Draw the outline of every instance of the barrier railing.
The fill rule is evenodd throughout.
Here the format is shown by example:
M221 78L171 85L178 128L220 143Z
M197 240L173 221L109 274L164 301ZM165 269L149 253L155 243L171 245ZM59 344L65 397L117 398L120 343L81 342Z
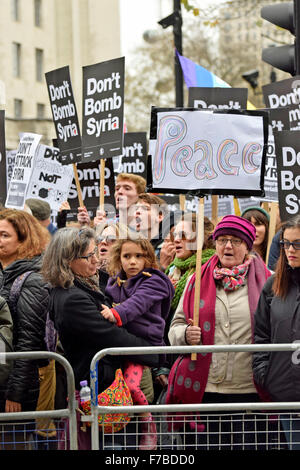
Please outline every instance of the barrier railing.
M275 410L300 410L300 402L287 402L229 403L203 404L205 403L193 404L167 405L162 404L142 406L141 405L127 406L99 406L97 402L98 384L99 380L98 375L98 364L101 359L107 355L116 356L126 356L160 354L183 354L198 353L237 352L282 351L300 351L300 343L293 343L254 345L255 344L243 345L178 346L150 347L124 348L108 348L98 352L92 360L90 368L91 404L91 416L84 416L84 421L89 421L91 424L91 440L92 450L99 450L99 434L98 415L109 413L145 413L143 412L158 413L196 412L224 411L247 410L251 411L258 410L266 410L271 412Z
M75 383L73 370L69 362L62 356L56 353L40 351L34 352L18 352L0 353L0 361L13 360L19 359L26 360L53 359L61 364L66 372L68 403L68 407L63 409L44 411L30 411L22 412L0 413L0 422L8 422L18 420L45 418L67 418L69 421L69 428L70 450L78 450L77 435L77 428L76 413L77 403L75 399Z

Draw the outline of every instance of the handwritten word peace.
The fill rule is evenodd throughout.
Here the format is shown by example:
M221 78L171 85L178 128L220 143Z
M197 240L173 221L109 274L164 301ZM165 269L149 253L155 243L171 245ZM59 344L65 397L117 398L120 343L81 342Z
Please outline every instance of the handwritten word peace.
M246 174L254 174L261 166L254 163L254 156L262 152L262 145L255 142L250 142L244 145L241 154L241 165L231 163L231 157L239 154L239 144L233 139L225 139L220 143L216 152L215 165L214 160L214 150L212 144L207 140L196 140L193 145L193 149L190 145L185 145L175 150L170 160L170 166L173 173L178 176L185 177L193 171L188 165L194 154L200 153L200 158L194 165L194 175L196 179L201 180L206 179L211 180L218 177L216 165L221 173L225 175L235 176L239 175L240 168L241 166ZM167 154L170 148L176 146L182 142L186 135L187 131L187 126L185 120L178 116L169 115L160 119L157 139L155 153L153 161L153 176L157 184L161 183L164 179L166 172L167 158Z

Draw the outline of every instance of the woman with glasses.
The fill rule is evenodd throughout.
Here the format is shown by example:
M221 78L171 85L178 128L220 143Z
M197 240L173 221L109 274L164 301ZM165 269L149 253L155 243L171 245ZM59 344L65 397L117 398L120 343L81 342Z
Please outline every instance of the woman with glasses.
M300 215L282 224L280 247L281 251L275 273L266 283L262 291L258 304L255 316L254 336L255 344L286 343L300 342L300 310L299 306L300 292ZM255 380L269 395L272 401L281 402L300 401L300 357L299 352L258 352L253 354L253 368ZM294 415L284 414L280 416L290 450L300 450L300 419L298 413Z
M95 231L91 229L63 228L54 235L44 255L42 270L44 277L52 287L50 298L49 310L51 317L54 321L65 356L74 370L75 386L79 390L81 381L86 380L90 383L90 364L95 354L105 348L120 347L138 347L151 346L149 342L130 333L105 319L100 313L104 304L111 308L111 304L99 288L98 262L99 263ZM105 356L99 363L98 367L99 393L111 385L115 377L115 371L122 366L122 356ZM154 355L139 356L134 359L143 365L154 366L158 365L158 357ZM119 433L113 439L118 442ZM120 445L124 444L120 434Z
M118 239L127 238L128 232L128 227L120 223L101 223L96 226L96 242L98 250L98 264L100 287L104 293L106 287L109 276L107 272L107 265L110 258L111 250L114 244Z
M195 286L195 273L188 279L170 327L169 338L171 345L219 345L248 344L252 343L254 314L261 291L266 280L271 275L261 258L251 253L256 232L255 227L249 220L233 215L227 215L218 223L213 233L213 238L216 243L216 253L201 268L201 279L199 325L194 325L193 321ZM174 364L169 376L167 403L218 403L257 402L260 398L253 381L251 352L222 352L218 353L197 354L196 360L192 361L190 355L180 356ZM219 449L254 449L255 437L251 422L244 422L241 412L237 414L224 417L215 415L199 418L191 417L190 427L200 431L196 445ZM249 429L249 433L243 433L241 429Z
M166 344L170 344L167 336L171 322L185 287L188 278L195 272L196 266L196 258L197 246L196 242L197 226L197 214L191 213L183 213L180 219L175 226L173 231L170 235L173 241L175 252L175 259L170 263L165 272L171 281L175 289L175 293L171 305L171 310L165 327ZM211 221L206 216L204 219L204 241L202 250L202 265L215 253L214 242L209 238L212 232L214 227ZM154 371L155 379L162 387L166 387L168 382L167 377L172 363L172 359L168 355L168 359L164 367Z
M51 292L50 305L51 315L54 320L65 355L73 367L76 386L79 387L80 381L85 380L89 381L89 371L91 360L96 353L104 348L123 346L149 346L148 342L133 335L104 319L100 313L103 305L112 306L99 288L98 263L98 250L96 244L95 232L91 229L62 228L58 231L51 241L44 255L42 271L45 278L53 288ZM114 370L120 366L120 357L100 361L99 368L99 378L101 391L110 385L114 378ZM138 358L147 364L153 365L153 358Z

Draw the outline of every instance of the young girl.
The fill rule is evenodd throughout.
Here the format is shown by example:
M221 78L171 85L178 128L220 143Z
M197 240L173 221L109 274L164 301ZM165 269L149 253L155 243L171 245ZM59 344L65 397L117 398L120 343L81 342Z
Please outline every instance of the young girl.
M146 238L119 239L113 246L108 270L112 277L109 279L105 293L112 299L113 305L112 310L103 304L101 314L108 320L126 328L128 332L146 339L155 346L160 346L164 345L163 337L166 318L169 314L170 306L174 293L174 289L171 282L165 274L159 270L153 247ZM139 387L143 372L143 366L127 362L124 373L124 377L131 392L134 403L140 405L148 405L147 399ZM157 440L156 427L149 412L141 415L142 425L142 435L139 448L143 450L152 450L156 449Z

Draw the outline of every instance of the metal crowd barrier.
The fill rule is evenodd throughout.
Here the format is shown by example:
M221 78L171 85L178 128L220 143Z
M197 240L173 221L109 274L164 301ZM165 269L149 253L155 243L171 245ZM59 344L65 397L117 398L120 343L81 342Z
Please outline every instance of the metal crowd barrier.
M300 410L300 402L279 402L223 403L168 405L164 404L141 406L98 406L97 400L98 380L98 363L105 355L117 356L159 354L181 354L219 352L290 351L300 351L300 344L295 342L290 344L240 345L180 346L121 348L107 348L97 353L92 360L90 368L91 403L91 415L83 417L83 421L89 421L91 425L91 442L92 450L99 450L99 433L98 416L107 413L127 413L133 416L140 413L149 412L155 416L156 422L162 430L159 434L159 440L157 450L170 449L186 449L185 441L190 441L191 433L197 435L197 426L195 431L186 430L185 426L189 424L188 414L192 412L194 417L200 414L199 426L203 425L204 419L216 422L218 427L218 421L226 419L226 415L231 417L234 412L238 413L238 418L244 424L253 415L256 422L259 436L259 425L260 421L265 423L264 433L268 436L263 438L271 441L268 449L274 449L273 440L278 443L277 449L283 448L290 443L282 440L282 429L280 425L281 412L285 414L295 409L295 420L299 419L298 414ZM118 443L118 432L109 436L109 442L105 448L104 436L102 431L102 450L139 449L137 440L139 436L138 421L133 418L130 431L124 433L122 445ZM175 431L172 439L164 447L163 441L172 431L172 415L176 415L178 420L178 412L182 417L183 430L180 436ZM189 448L193 450L198 448L194 441ZM217 441L212 448L221 448ZM231 427L228 433L233 433L232 423L228 423ZM135 437L133 444L125 444ZM165 413L168 418L159 419ZM241 416L241 410L245 410L245 414ZM248 448L241 445L241 449ZM199 432L202 438L204 433ZM221 437L217 436L220 443ZM204 418L206 412L208 417Z
M70 450L78 450L76 412L77 404L75 398L75 383L73 370L69 362L62 356L56 353L46 352L43 351L39 352L18 352L0 353L0 364L7 360L17 360L15 359L29 360L46 359L51 360L53 359L61 364L66 372L68 403L68 407L63 409L44 411L33 411L4 413L0 413L0 423L14 422L10 429L10 432L13 440L18 433L23 432L25 439L25 434L27 434L26 427L21 431L16 427L21 427L25 420L36 420L40 418L50 418L54 420L57 418L61 419L64 418L68 421ZM32 448L29 441L29 449ZM13 446L13 442L9 443Z

